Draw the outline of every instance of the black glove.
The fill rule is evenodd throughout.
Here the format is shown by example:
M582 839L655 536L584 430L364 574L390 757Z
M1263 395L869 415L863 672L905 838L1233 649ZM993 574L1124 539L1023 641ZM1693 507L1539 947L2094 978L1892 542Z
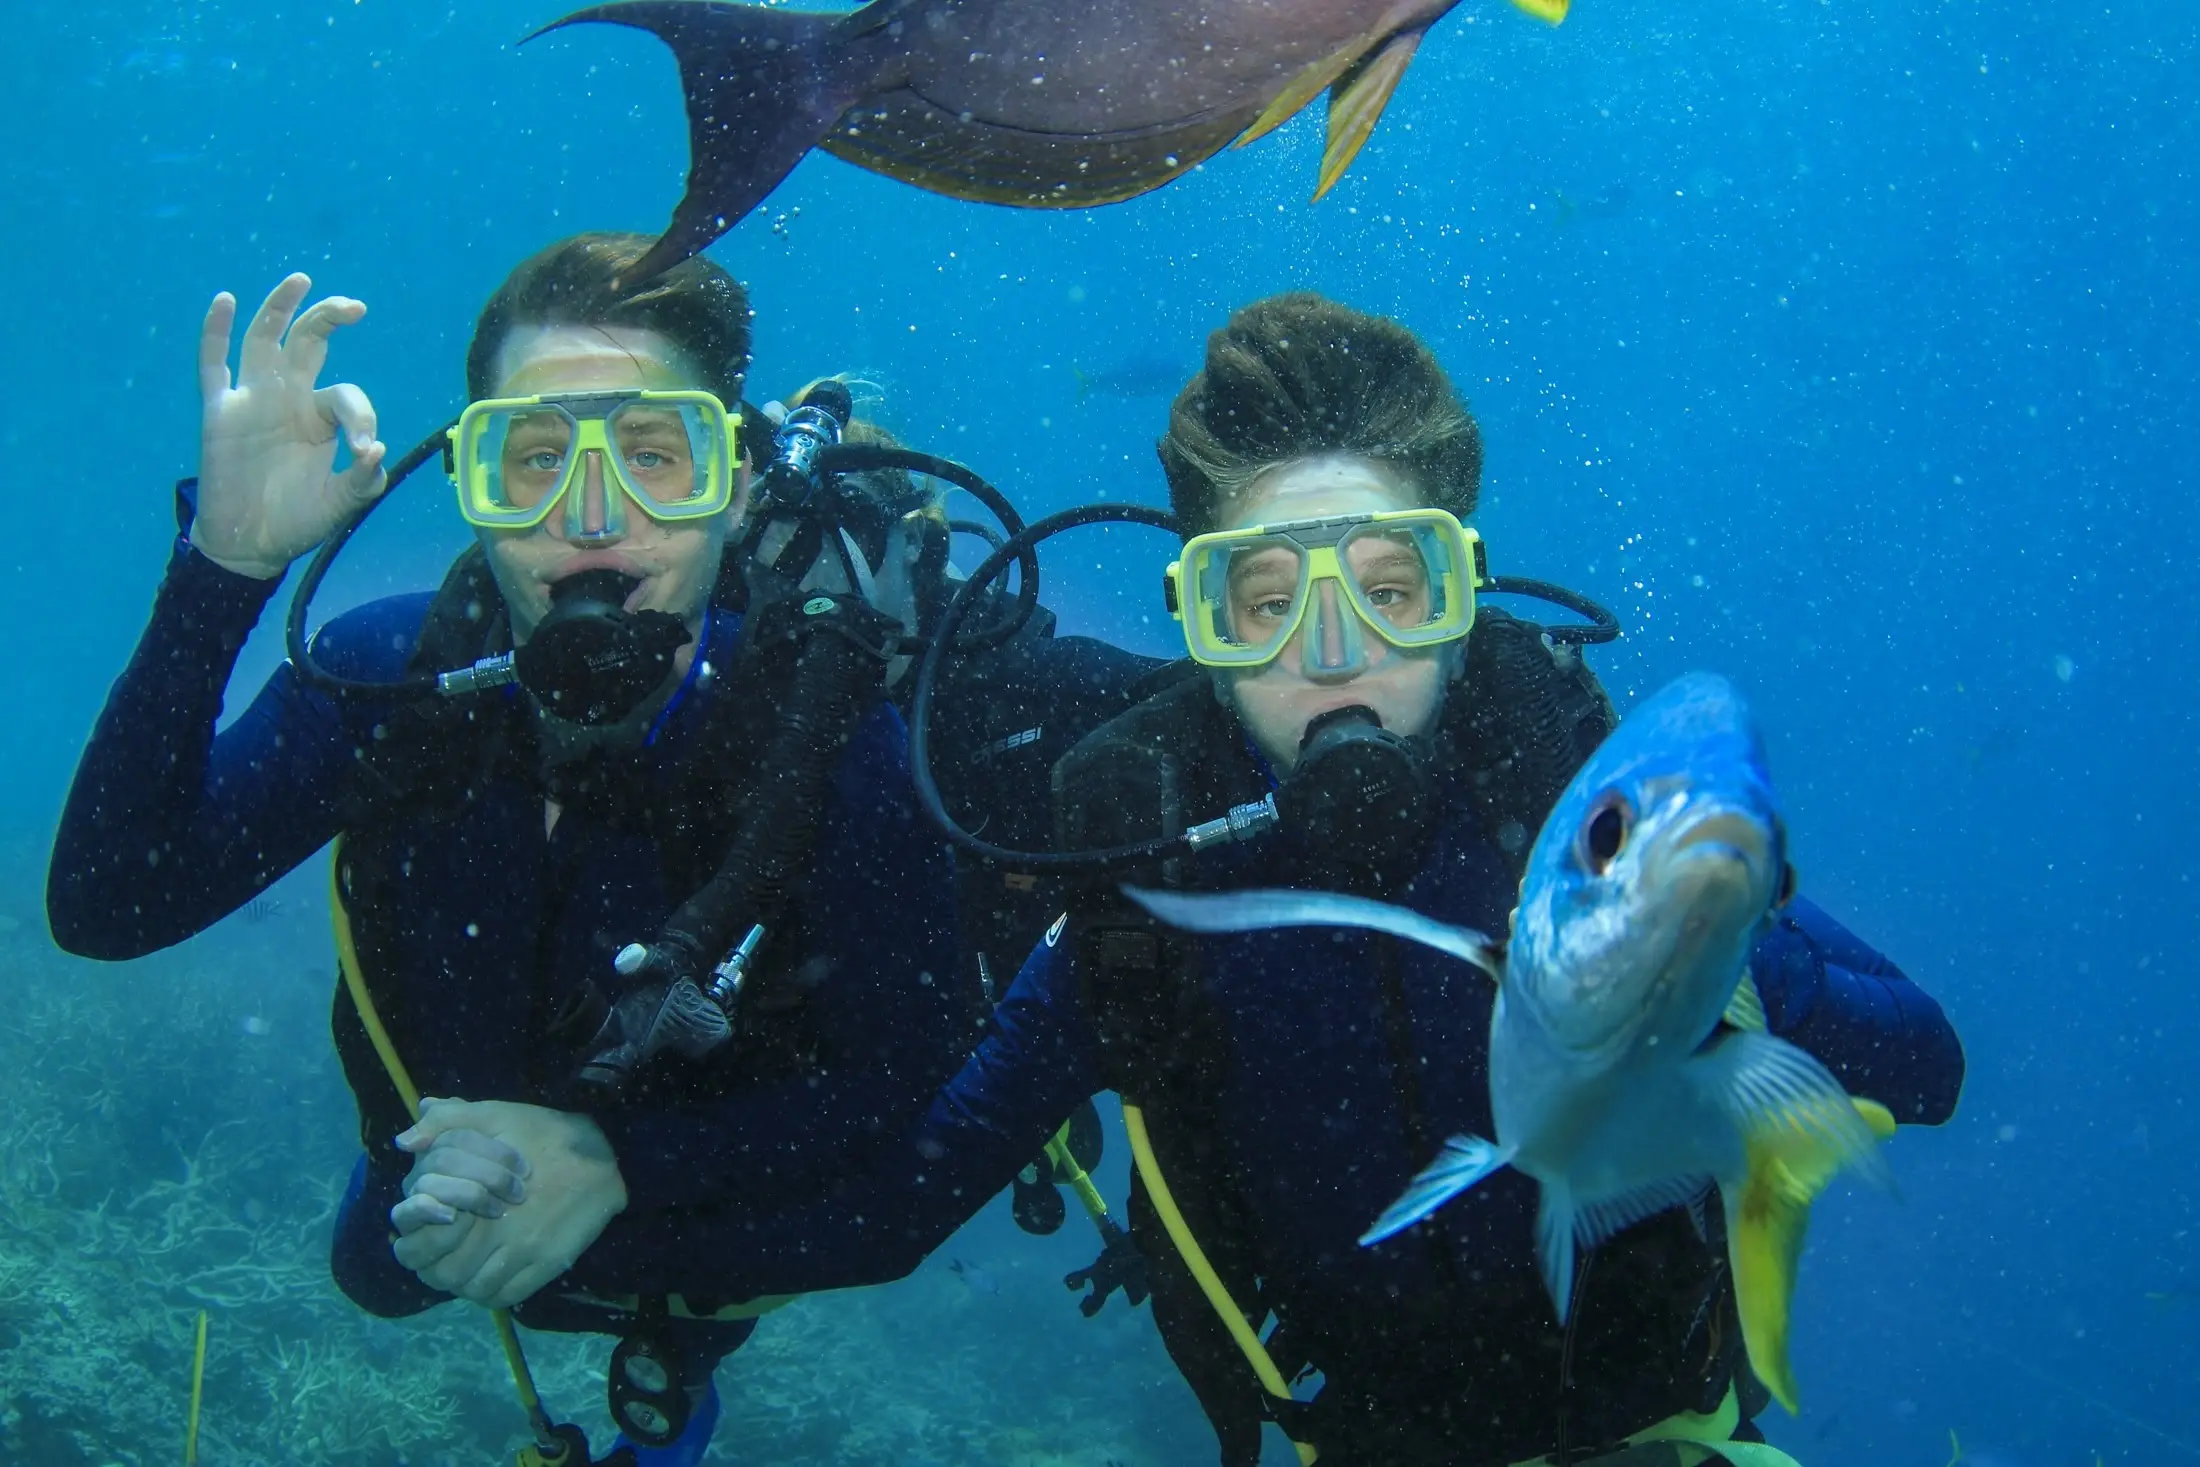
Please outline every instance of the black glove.
M1079 1302L1080 1312L1087 1318L1095 1317L1113 1291L1122 1289L1129 1307L1136 1307L1147 1299L1149 1292L1146 1261L1126 1231L1109 1219L1096 1220L1104 1241L1103 1250L1092 1264L1065 1276L1065 1286L1074 1292L1090 1285L1090 1293Z

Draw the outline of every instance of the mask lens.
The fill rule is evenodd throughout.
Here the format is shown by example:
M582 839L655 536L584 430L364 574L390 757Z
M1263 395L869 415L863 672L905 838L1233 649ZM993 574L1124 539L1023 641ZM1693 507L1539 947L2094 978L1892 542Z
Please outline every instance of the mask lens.
M1357 526L1339 545L1339 561L1352 594L1369 616L1370 622L1402 632L1416 632L1443 619L1445 598L1441 574L1431 560L1441 552L1427 526L1379 525Z
M1193 566L1199 627L1209 651L1224 663L1256 663L1270 659L1291 633L1301 614L1306 578L1305 554L1294 543L1280 537L1266 537L1208 546L1195 556Z
M492 518L526 518L559 492L568 474L575 429L574 419L556 407L542 406L489 414L474 434L467 466L477 508Z
M606 421L606 439L615 447L619 472L639 502L665 509L689 509L711 503L721 455L715 444L723 435L706 428L700 406L690 403L663 403L643 400L620 406Z

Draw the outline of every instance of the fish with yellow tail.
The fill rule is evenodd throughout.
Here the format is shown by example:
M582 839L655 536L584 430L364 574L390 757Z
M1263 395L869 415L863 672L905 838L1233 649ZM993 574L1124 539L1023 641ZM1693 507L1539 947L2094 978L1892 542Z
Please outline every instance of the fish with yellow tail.
M1328 93L1328 138L1315 197L1337 182L1370 135L1426 33L1461 0L879 0L841 13L688 0L629 0L582 9L544 28L608 22L655 33L678 58L691 132L688 188L663 236L633 271L644 280L708 246L760 203L813 147L867 169L950 197L1034 208L1085 208L1135 197L1177 178L1234 141L1252 142ZM1570 0L1512 0L1518 8L1556 25Z
M1875 1141L1894 1127L1884 1107L1852 1099L1817 1059L1771 1034L1747 970L1752 947L1794 890L1782 826L1759 739L1744 701L1724 678L1692 673L1637 706L1580 770L1550 813L1532 851L1506 944L1393 905L1332 893L1270 891L1201 895L1131 890L1159 919L1200 932L1317 924L1372 929L1429 945L1482 967L1498 984L1489 1033L1488 1074L1496 1140L1456 1135L1360 1240L1370 1246L1409 1228L1507 1164L1541 1184L1536 1238L1542 1275L1561 1320L1569 1315L1578 1253L1666 1208L1692 1206L1715 1184L1723 1199L1737 1300L1751 1365L1780 1402L1793 1412L1798 1392L1787 1354L1789 1309L1810 1203L1843 1167L1887 1184Z

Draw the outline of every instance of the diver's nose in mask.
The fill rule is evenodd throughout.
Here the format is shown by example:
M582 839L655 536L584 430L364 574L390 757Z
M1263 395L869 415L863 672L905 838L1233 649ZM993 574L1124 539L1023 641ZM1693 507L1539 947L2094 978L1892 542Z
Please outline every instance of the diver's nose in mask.
M1338 583L1326 580L1315 585L1307 611L1306 623L1301 627L1301 667L1308 679L1331 680L1352 677L1365 670L1367 663L1361 616L1343 604Z

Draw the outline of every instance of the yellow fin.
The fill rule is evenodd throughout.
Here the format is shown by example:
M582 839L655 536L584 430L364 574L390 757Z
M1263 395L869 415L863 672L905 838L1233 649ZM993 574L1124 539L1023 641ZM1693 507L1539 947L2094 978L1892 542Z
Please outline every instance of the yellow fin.
M1896 1133L1897 1123L1890 1110L1880 1103L1863 1097L1852 1097L1852 1104L1877 1138L1883 1140L1890 1138Z
M1744 1137L1749 1169L1739 1186L1722 1189L1727 1211L1729 1252L1744 1343L1753 1369L1778 1402L1793 1415L1799 1408L1798 1387L1789 1358L1790 1308L1812 1205L1852 1154L1829 1129L1794 1115L1771 1120ZM1876 1139L1891 1136L1896 1128L1891 1112L1877 1102L1853 1096L1850 1102Z
M1570 0L1511 0L1516 8L1533 17L1555 26L1563 22L1569 11Z
M1384 109L1415 54L1423 32L1410 30L1392 35L1375 54L1333 88L1328 115L1328 139L1313 200L1318 201L1342 177L1374 129Z
M1356 63L1364 57L1380 38L1377 32L1369 32L1355 39L1336 52L1315 62L1303 69L1236 140L1233 146L1241 148L1265 136L1301 111Z
M1745 971L1732 996L1722 1018L1725 1023L1738 1030L1753 1032L1767 1032L1768 1024L1760 993L1751 975Z

